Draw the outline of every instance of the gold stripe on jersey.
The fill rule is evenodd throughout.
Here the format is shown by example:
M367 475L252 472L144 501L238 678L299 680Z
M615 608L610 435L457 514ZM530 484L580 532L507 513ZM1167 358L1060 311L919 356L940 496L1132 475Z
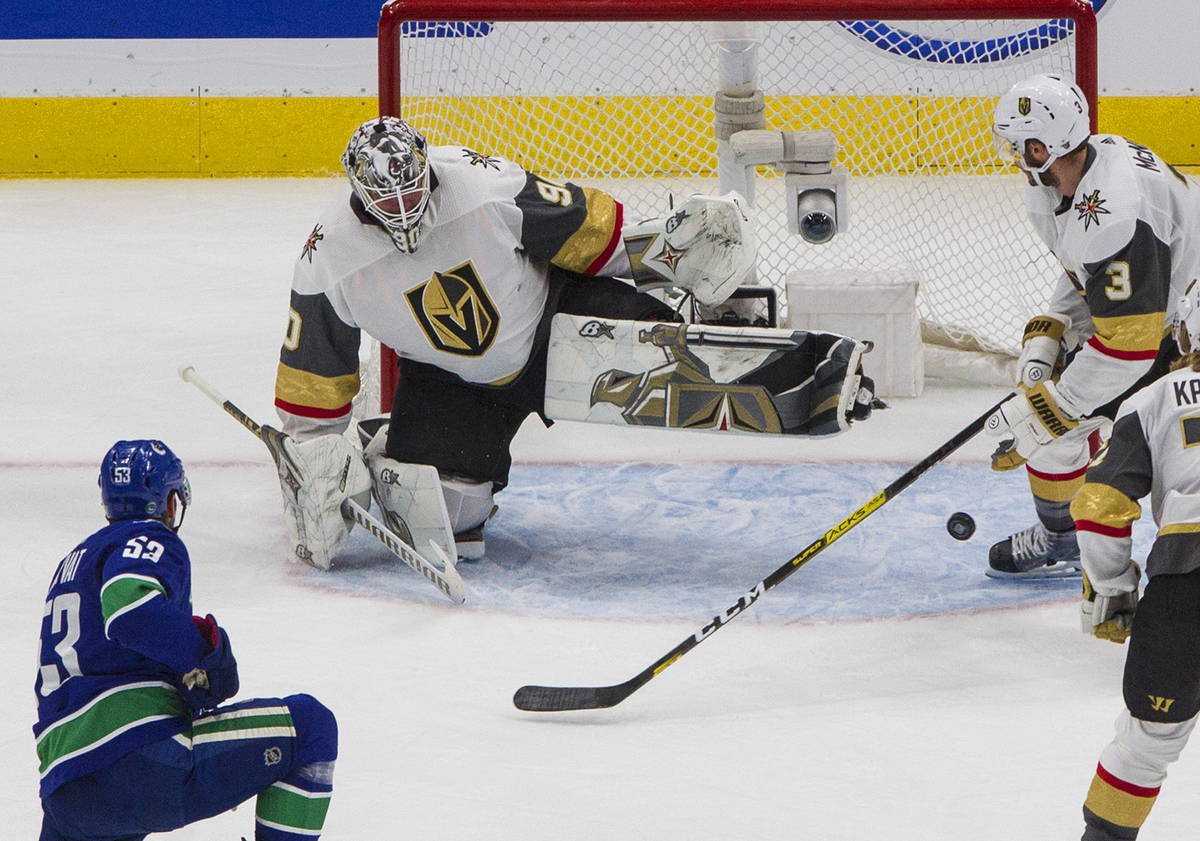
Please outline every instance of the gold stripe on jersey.
M1031 491L1034 496L1050 502L1066 502L1071 500L1083 485L1085 478L1083 474L1064 479L1051 479L1033 472L1027 469L1027 473Z
M278 366L275 388L275 395L277 399L293 405L328 410L336 410L350 403L359 390L360 385L358 373L333 377L324 377L297 369L280 362Z
M1141 516L1141 506L1122 492L1111 486L1096 482L1086 482L1074 497L1070 507L1071 516L1077 521L1084 520L1115 529L1122 529L1129 526Z
M586 216L582 224L563 244L551 260L554 265L578 273L583 273L603 254L613 240L617 219L617 204L613 197L601 191L585 187L583 191L586 205Z
M493 381L487 383L488 386L497 387L503 387L512 383L524 372L524 367L510 374Z
M1107 348L1115 351L1136 352L1157 350L1168 329L1165 323L1165 312L1159 311L1145 314L1102 317L1093 317L1097 339Z
M1158 535L1185 534L1191 534L1200 533L1200 523L1173 523L1166 525L1159 529Z

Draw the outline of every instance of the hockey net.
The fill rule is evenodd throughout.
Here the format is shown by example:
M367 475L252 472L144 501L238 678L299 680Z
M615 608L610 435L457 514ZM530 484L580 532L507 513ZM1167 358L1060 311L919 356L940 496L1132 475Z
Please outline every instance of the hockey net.
M1058 269L1025 220L1019 176L995 157L989 119L997 97L1013 83L1039 71L1072 76L1095 99L1095 26L1087 0L897 0L783 2L704 0L581 0L560 3L441 0L398 0L383 7L379 32L381 112L402 115L434 144L453 144L507 157L544 176L604 188L638 213L657 216L673 198L718 189L714 107L724 48L714 41L714 20L755 21L757 86L764 94L766 127L780 130L831 129L840 144L834 164L848 170L850 227L825 245L810 245L785 228L782 178L770 167L759 168L755 179L760 248L757 282L778 289L780 315L787 319L786 282L797 271L896 273L919 281L918 310L926 336L942 343L1000 353L1014 353L1026 318L1043 307Z

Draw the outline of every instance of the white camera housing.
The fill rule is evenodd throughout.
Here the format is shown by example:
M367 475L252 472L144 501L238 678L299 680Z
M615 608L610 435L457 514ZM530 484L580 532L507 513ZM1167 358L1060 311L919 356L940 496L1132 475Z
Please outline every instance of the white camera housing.
M734 188L753 201L753 167L771 164L785 173L785 208L788 230L815 244L827 242L838 232L849 229L847 171L831 164L838 147L835 135L830 130L784 131L760 129L747 129L732 133L728 140L732 172L740 177Z
M846 171L840 168L831 168L826 173L810 174L788 172L785 176L785 196L788 230L801 236L806 242L817 244L828 242L837 233L847 230L849 226Z

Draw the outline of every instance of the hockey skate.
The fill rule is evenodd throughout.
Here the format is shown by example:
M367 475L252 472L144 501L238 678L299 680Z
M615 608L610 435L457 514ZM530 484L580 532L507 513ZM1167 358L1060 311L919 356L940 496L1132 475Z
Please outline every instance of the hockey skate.
M498 512L498 506L493 505L490 512L484 522L476 526L454 534L454 539L459 560L477 560L484 557L486 549L484 535L484 529L488 521Z
M1038 523L994 544L989 550L989 569L985 571L987 576L999 579L1039 579L1078 576L1081 570L1080 555L1075 531L1061 533L1048 531L1042 523Z

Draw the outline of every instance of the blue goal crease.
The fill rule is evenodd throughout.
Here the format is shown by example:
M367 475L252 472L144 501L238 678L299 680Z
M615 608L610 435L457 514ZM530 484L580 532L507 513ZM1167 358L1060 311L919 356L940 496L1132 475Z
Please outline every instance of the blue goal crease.
M496 497L500 510L486 529L487 553L483 559L458 564L469 595L467 606L523 614L596 618L697 621L719 612L841 520L894 478L895 466L872 464L514 466L509 487ZM1041 604L1069 598L1078 591L1078 579L1014 582L986 578L988 546L1033 522L1034 510L1024 477L995 474L987 465L940 465L843 536L758 601L747 615L760 622L859 620L969 612ZM342 565L331 575L314 574L314 583L336 590L438 603L441 597L404 566L393 563L366 535L353 535ZM957 510L970 513L978 527L969 541L954 540L946 530L946 519ZM1146 552L1153 537L1152 523L1135 525L1135 555Z

